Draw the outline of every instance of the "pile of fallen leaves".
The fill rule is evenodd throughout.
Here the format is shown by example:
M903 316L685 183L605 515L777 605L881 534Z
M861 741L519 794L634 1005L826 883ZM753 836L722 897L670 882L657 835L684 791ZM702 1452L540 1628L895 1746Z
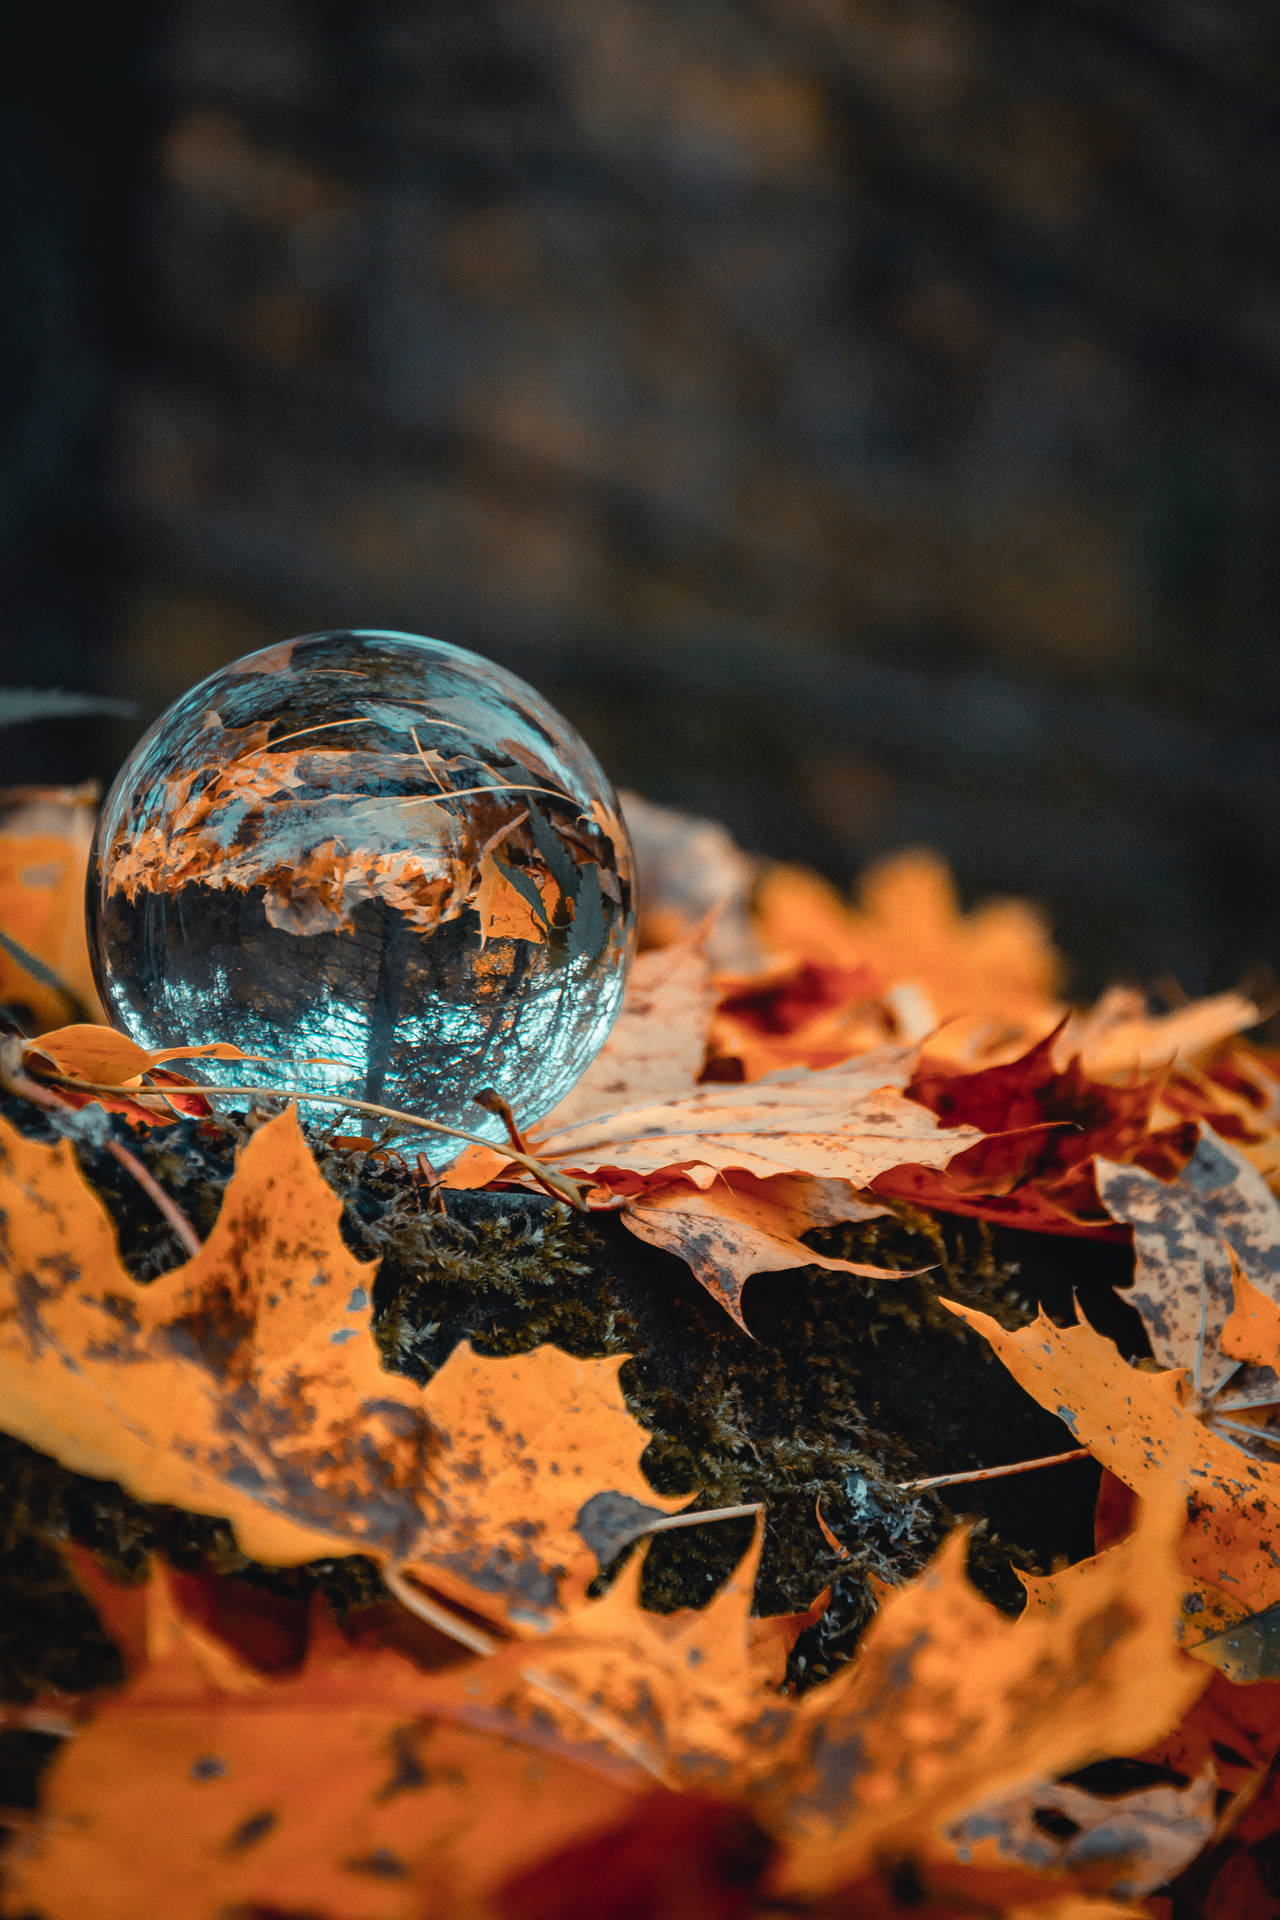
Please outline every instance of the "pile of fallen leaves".
M855 906L810 874L746 862L716 830L629 805L640 844L645 941L614 1036L571 1097L506 1152L472 1146L439 1179L367 1137L317 1130L276 1098L226 1121L181 1054L151 1055L96 1023L76 908L88 814L84 797L19 794L0 819L0 1003L9 1008L0 1121L0 1419L13 1475L32 1461L188 1525L184 1552L96 1555L64 1508L45 1516L87 1639L111 1644L115 1669L59 1675L0 1708L0 1783L24 1751L39 1792L1 1807L4 1915L365 1920L834 1916L1263 1920L1280 1905L1280 1058L1243 1037L1266 1012L1238 993L1158 1011L1128 989L1073 1010L1039 917L1015 902L962 913L938 861L905 854L866 877ZM873 1461L853 1406L819 1410L850 1448L840 1511L824 1506L815 1437L790 1413L748 1500L722 1501L723 1461L690 1449L682 1488L663 1486L610 1293L581 1270L540 1280L568 1332L522 1350L449 1335L418 1315L400 1367L375 1250L394 1211L444 1232L482 1217L583 1221L684 1263L735 1357L719 1378L727 1402L778 1375L764 1277L823 1302L833 1345L876 1327L867 1299L928 1332L911 1386L923 1426L946 1438L957 1384L1058 1436L1029 1459L930 1461L926 1437ZM1088 1458L1094 1548L1026 1572L999 1606L977 1588L983 1531L943 1523L998 1483L1049 1517ZM920 1229L1049 1247L1071 1279L1037 1315L1000 1276L954 1288ZM718 1584L654 1608L650 1564L681 1531L738 1542ZM779 1508L805 1495L813 1554L789 1562L787 1613L762 1569ZM869 1573L865 1542L928 1510L942 1543L922 1567L885 1551ZM867 1604L836 1657L805 1665L855 1563ZM810 1323L804 1371L820 1398L833 1378ZM908 1227L925 1257L867 1258ZM986 1373L948 1373L977 1344Z

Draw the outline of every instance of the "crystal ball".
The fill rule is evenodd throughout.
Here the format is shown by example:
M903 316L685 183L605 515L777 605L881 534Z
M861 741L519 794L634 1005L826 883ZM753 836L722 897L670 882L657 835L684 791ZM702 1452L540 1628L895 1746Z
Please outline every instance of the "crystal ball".
M577 732L525 682L476 654L433 639L379 630L313 634L252 654L213 674L177 701L140 740L109 792L97 828L87 884L90 943L101 998L117 1024L147 1049L223 1041L265 1058L255 1064L195 1062L189 1071L210 1085L256 1084L344 1095L497 1140L505 1138L504 1120L475 1096L496 1091L526 1126L553 1109L603 1045L619 1007L634 941L632 854L611 784ZM444 1165L463 1143L390 1125L382 1133ZM379 1135L377 1118L338 1108L365 1135ZM304 1121L333 1120L334 1108L302 1102Z

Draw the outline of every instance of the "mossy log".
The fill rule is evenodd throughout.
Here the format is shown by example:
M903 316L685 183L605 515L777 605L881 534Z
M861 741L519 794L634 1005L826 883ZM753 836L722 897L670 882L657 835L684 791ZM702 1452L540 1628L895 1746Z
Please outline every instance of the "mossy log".
M1008 1611L1022 1602L1016 1569L1040 1571L1090 1552L1098 1469L1088 1461L943 1490L904 1491L906 1481L1056 1453L1073 1445L1065 1426L1032 1402L940 1299L976 1304L1008 1326L1024 1324L1042 1306L1057 1319L1081 1310L1132 1355L1145 1350L1140 1324L1120 1293L1132 1270L1127 1249L985 1227L982 1223L899 1208L882 1218L812 1236L814 1247L894 1269L897 1277L871 1281L817 1267L756 1276L745 1291L749 1335L733 1324L679 1260L637 1241L614 1214L580 1215L553 1199L521 1192L445 1194L443 1213L403 1163L327 1146L314 1141L323 1172L344 1200L343 1231L354 1253L381 1261L374 1297L376 1333L386 1366L424 1382L462 1338L496 1356L551 1342L578 1356L630 1355L620 1378L630 1409L653 1436L642 1463L657 1490L709 1508L762 1500L767 1511L758 1610L800 1610L829 1585L831 1602L794 1651L791 1677L802 1686L831 1673L849 1654L875 1606L869 1576L899 1582L921 1568L958 1515L974 1520L969 1571L981 1591ZM12 1700L109 1684L121 1669L57 1549L68 1538L94 1549L124 1578L141 1578L153 1550L186 1567L204 1564L291 1595L321 1586L339 1613L386 1598L373 1564L357 1555L281 1572L247 1562L226 1523L137 1502L114 1484L74 1475L17 1441L0 1438L0 1696ZM211 1228L248 1121L227 1117L157 1129L142 1139L113 1122L203 1234ZM723 1522L656 1535L648 1547L643 1584L644 1603L661 1610L704 1603L744 1550L751 1522ZM103 1149L77 1140L80 1166L113 1215L125 1265L143 1283L180 1262L183 1251L142 1190ZM0 1733L0 1804L29 1802L45 1739ZM52 1138L50 1120L13 1100L4 1109L27 1133Z

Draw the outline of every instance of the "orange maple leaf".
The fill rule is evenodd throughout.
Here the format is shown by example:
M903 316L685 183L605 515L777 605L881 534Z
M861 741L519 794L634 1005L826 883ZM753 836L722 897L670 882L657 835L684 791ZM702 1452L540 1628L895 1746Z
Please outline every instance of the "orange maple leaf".
M497 1361L458 1347L424 1389L382 1369L370 1331L373 1267L348 1253L337 1227L342 1205L320 1176L291 1110L260 1128L245 1145L212 1234L193 1260L142 1287L121 1267L108 1214L78 1172L69 1144L33 1143L0 1120L0 1212L6 1224L0 1279L0 1426L78 1471L119 1480L138 1497L229 1518L246 1553L270 1564L295 1564L323 1554L369 1552L388 1566L423 1567L436 1589L506 1623L537 1626L594 1576L598 1562L575 1524L585 1503L604 1492L666 1512L637 1466L649 1436L626 1411L616 1380L620 1359L580 1361L552 1348Z
M628 1769L606 1768L553 1736L525 1746L447 1720L434 1679L387 1645L345 1642L322 1613L315 1618L306 1662L297 1673L272 1677L247 1666L227 1644L178 1611L162 1570L147 1591L148 1662L57 1755L44 1782L41 1824L6 1853L5 1915L39 1911L51 1920L128 1920L159 1912L174 1920L219 1920L231 1910L320 1912L336 1920L477 1920L493 1913L488 1892L525 1865L585 1830L617 1819L635 1792Z
M867 869L860 878L858 906L849 907L834 887L802 869L784 867L767 870L758 888L756 923L761 942L774 953L848 967L864 965L874 968L884 986L909 983L921 989L931 1005L935 1024L955 1015L979 1016L996 1031L1013 1029L1033 1038L1058 1021L1062 962L1049 940L1043 917L1024 901L1002 899L963 914L949 869L938 855L916 848L893 856Z
M440 1677L438 1697L454 1709L483 1715L486 1722L526 1740L540 1727L550 1726L591 1754L625 1758L655 1780L681 1788L726 1787L747 1769L762 1717L790 1710L779 1696L790 1642L810 1618L804 1614L763 1621L750 1618L762 1542L758 1527L753 1546L706 1608L662 1614L645 1611L639 1602L643 1557L637 1553L604 1597L575 1610L537 1642L512 1644L493 1656Z
M987 1315L947 1300L943 1303L984 1337L1019 1383L1039 1403L1062 1418L1077 1441L1130 1489L1148 1496L1163 1483L1174 1488L1186 1507L1187 1521L1179 1562L1194 1589L1185 1605L1186 1639L1191 1646L1231 1622L1280 1601L1280 1467L1269 1465L1218 1434L1205 1422L1206 1404L1193 1389L1184 1368L1155 1373L1126 1363L1111 1343L1084 1322L1062 1329L1043 1315L1019 1332L1008 1332ZM1084 1578L1080 1568L1071 1568L1057 1580Z
M889 1209L857 1197L846 1182L783 1174L764 1180L735 1171L704 1190L683 1176L666 1184L649 1183L621 1209L624 1223L637 1237L683 1258L701 1283L745 1330L741 1301L746 1280L756 1273L817 1266L870 1278L903 1278L899 1271L822 1254L803 1244L800 1234L814 1228L882 1217Z
M1174 1726L1206 1683L1204 1673L1176 1649L1173 1631L1182 1584L1175 1554L1184 1514L1179 1490L1165 1485L1146 1503L1134 1533L1047 1609L1010 1621L977 1594L965 1578L966 1535L955 1533L921 1577L888 1597L848 1668L798 1701L792 1722L771 1754L761 1753L749 1799L758 1817L788 1848L784 1887L809 1892L835 1887L894 1850L939 1851L939 1829L996 1794L1147 1743Z
M81 1091L73 1085L59 1085L59 1096L70 1105L96 1104L147 1127L170 1124L176 1115L206 1117L214 1110L196 1083L165 1069L170 1062L189 1059L252 1060L261 1056L248 1055L228 1042L147 1050L124 1034L106 1026L79 1024L58 1029L21 1044L22 1065L38 1079L50 1073L99 1086L118 1086L120 1094Z
M0 948L0 1002L22 1007L36 1024L56 1024L70 1012L65 995L23 963L22 954L30 955L68 988L91 1015L100 1011L87 948L83 904L86 871L96 812L97 790L92 784L77 788L19 788L0 792L0 931L15 945Z

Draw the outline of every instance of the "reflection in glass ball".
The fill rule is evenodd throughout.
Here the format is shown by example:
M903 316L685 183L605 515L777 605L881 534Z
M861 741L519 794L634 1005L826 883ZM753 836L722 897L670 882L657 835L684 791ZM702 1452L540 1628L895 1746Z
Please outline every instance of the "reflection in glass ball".
M476 655L434 640L373 630L309 635L246 657L200 683L156 722L127 760L102 809L89 875L90 940L101 996L117 1023L147 1048L222 1040L270 1058L248 1074L255 1082L341 1092L501 1140L503 1121L474 1102L481 1090L497 1091L525 1126L552 1109L603 1045L619 1006L634 938L631 851L610 783L575 730L523 681ZM446 1137L416 1133L411 1144L441 1166L460 1149ZM199 1063L202 1080L238 1085L247 1068ZM334 1110L302 1106L312 1121Z

